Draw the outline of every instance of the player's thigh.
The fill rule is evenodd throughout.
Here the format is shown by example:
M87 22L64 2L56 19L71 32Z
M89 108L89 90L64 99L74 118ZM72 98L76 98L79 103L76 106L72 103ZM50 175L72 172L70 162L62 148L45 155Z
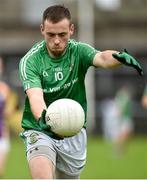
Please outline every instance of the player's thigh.
M71 177L77 177L79 176L85 165L86 161L86 157L87 151L86 153L87 139L86 130L83 128L80 133L77 134L77 135L70 138L66 138L63 140L56 141L56 146L57 156L56 167L58 170ZM62 177L60 178L59 176L60 180ZM72 179L74 178L70 178Z
M35 178L41 178L48 179L50 176L50 178L53 176L56 163L56 154L53 143L54 143L50 137L40 132L32 130L28 130L23 133L23 137L25 142L26 148L26 153L28 162L32 177Z
M47 157L43 156L37 156L32 158L31 158L29 162L29 166L32 178L35 179L53 179L55 174L55 168L51 160L50 161Z
M121 130L122 134L128 134L129 135L132 131L133 133L133 125L132 121L131 121L126 118L125 120L124 118L121 126Z
M55 164L56 157L56 153L54 147L54 141L52 141L52 138L51 138L45 134L38 131L32 130L28 130L24 132L23 131L22 136L23 137L25 144L26 148L27 160L29 161L31 158L42 155L49 158L52 162L53 160L53 164Z

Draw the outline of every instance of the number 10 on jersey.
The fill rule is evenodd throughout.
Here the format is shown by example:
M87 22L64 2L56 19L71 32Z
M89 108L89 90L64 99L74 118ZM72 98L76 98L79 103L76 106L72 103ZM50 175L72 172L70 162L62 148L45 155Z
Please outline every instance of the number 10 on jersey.
M63 78L63 72L55 72L55 80L58 81L62 80Z

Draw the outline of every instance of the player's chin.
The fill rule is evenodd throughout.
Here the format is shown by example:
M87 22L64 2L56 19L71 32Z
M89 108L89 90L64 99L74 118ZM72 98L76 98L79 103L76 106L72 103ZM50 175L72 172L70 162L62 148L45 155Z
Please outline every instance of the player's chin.
M63 54L64 50L60 49L55 49L51 52L56 56L61 56Z

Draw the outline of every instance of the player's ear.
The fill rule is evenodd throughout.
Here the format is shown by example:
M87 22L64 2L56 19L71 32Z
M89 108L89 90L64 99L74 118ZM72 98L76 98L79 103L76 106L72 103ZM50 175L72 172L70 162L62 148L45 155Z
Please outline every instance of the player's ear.
M41 22L40 28L41 34L44 35L44 26Z
M71 24L70 27L70 35L73 35L74 31L74 24Z

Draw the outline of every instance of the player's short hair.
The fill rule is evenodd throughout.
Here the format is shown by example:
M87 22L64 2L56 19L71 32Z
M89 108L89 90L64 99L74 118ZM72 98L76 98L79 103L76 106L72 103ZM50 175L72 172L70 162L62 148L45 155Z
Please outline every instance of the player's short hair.
M65 18L69 20L71 23L71 15L69 9L67 8L63 5L54 5L49 7L44 11L43 16L42 22L43 24L45 20L49 20L53 23L57 23Z

